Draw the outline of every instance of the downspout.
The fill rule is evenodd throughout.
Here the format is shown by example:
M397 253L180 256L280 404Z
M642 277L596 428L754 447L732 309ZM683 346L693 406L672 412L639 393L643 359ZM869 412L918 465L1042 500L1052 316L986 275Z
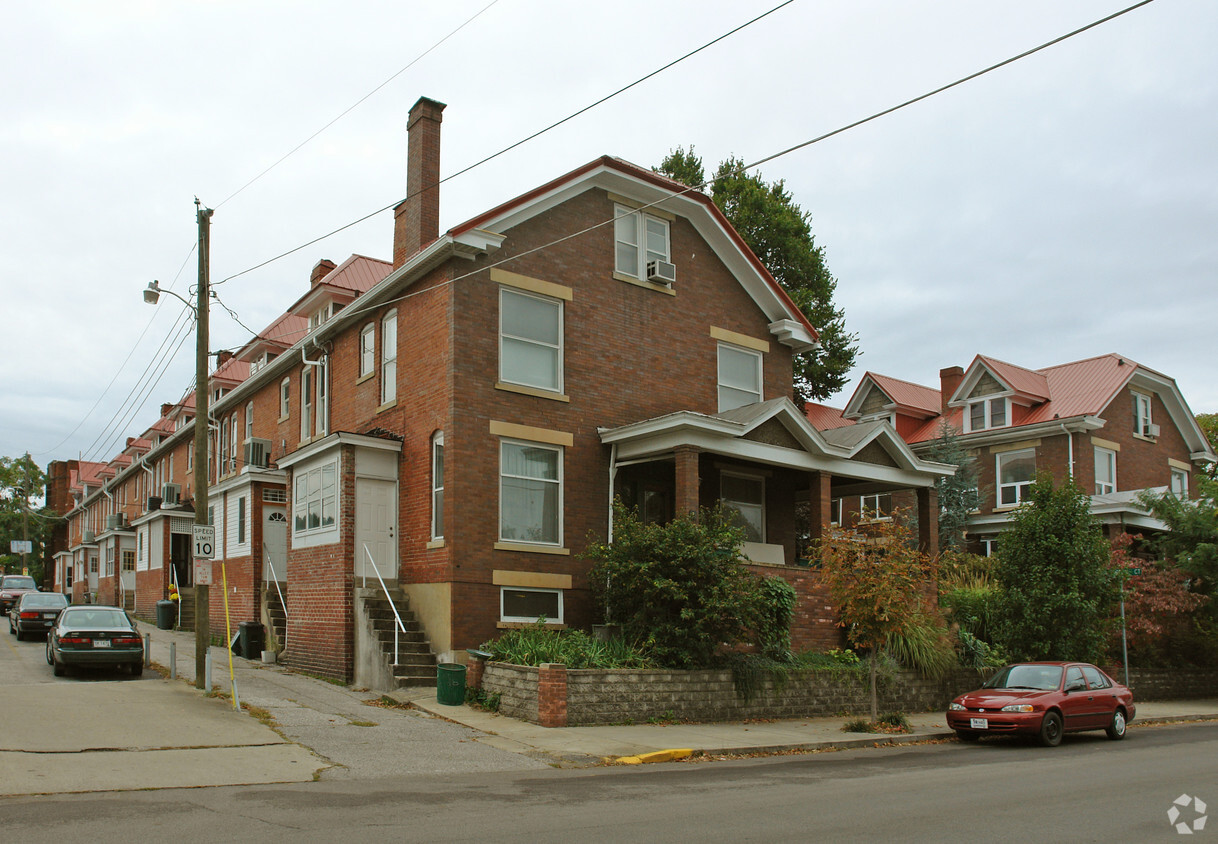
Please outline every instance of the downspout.
M608 519L607 544L612 544L613 540L614 518L614 497L615 481L617 469L617 443L612 443L609 468L608 487Z
M1072 434L1063 422L1061 426L1067 437L1068 447L1068 470L1070 479L1074 480L1074 467L1073 444Z

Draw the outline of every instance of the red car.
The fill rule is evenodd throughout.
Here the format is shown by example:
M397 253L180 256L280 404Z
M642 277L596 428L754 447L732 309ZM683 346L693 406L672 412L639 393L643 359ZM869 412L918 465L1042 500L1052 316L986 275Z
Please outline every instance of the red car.
M30 592L38 592L38 587L33 577L25 575L0 575L0 612L7 615L21 595Z
M1111 740L1120 740L1125 736L1127 725L1136 717L1132 692L1092 664L1064 662L1015 663L1002 669L979 689L953 699L946 714L948 726L964 741L974 741L987 734L1018 734L1034 736L1045 746L1057 746L1065 733L1103 729Z

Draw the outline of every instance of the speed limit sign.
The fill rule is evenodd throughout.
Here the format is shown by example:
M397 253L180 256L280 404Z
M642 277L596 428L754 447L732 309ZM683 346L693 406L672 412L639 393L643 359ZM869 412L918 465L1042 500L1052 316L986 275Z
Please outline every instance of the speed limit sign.
M192 529L194 550L193 557L197 559L215 559L215 528L211 525L194 525Z

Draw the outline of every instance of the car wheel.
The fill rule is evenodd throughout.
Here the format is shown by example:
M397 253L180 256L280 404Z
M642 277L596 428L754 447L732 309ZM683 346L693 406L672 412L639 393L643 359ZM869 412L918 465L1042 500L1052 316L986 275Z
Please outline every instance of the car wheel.
M51 644L48 634L48 639L46 649L46 660L49 665L54 665L53 657L52 652Z
M981 738L980 734L974 732L960 731L956 731L956 734L959 740L966 742L976 742Z
M129 667L131 676L139 678L143 672L143 661L132 663Z
M15 634L18 641L22 641L25 637L23 632L19 628L15 631L9 631Z
M1054 747L1060 745L1063 734L1063 725L1061 717L1057 712L1050 711L1044 716L1038 738L1041 745L1048 747Z
M1106 729L1106 734L1109 739L1114 740L1120 740L1124 738L1127 730L1127 724L1125 712L1122 708L1117 708L1109 725Z
M53 657L51 662L54 676L61 677L65 675L66 671L66 666L55 661L54 662Z

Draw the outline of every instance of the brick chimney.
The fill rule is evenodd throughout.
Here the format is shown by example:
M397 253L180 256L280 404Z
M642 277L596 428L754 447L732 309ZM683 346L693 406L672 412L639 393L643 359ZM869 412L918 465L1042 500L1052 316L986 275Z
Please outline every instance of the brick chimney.
M949 410L948 405L949 400L959 387L963 379L964 372L961 366L954 366L941 369L939 374L941 385L941 414L946 416Z
M445 104L426 98L420 98L409 112L408 130L407 196L395 209L393 264L395 269L439 236L440 125Z
M310 285L312 287L316 286L323 278L336 268L336 264L332 260L326 259L321 259L315 266L311 272Z
M160 413L161 417L167 417L172 409L173 405L169 403L162 403Z
M234 357L234 353L229 350L221 350L216 353L217 361L216 369L218 369Z

